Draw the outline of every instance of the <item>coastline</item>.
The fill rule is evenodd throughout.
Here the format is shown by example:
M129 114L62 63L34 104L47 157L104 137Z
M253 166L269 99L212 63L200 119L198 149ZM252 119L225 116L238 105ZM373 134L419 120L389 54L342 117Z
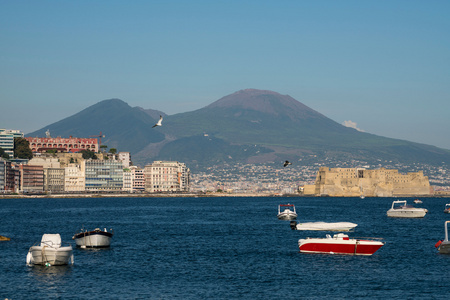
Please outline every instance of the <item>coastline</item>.
M197 198L220 197L279 197L283 198L294 197L309 197L326 198L330 196L321 196L297 194L258 193L224 193L212 192L210 193L85 193L63 194L34 194L26 195L20 194L10 195L4 194L0 195L0 199L30 199L37 198L41 199L60 198L138 198ZM434 195L403 195L394 196L391 198L396 198L400 197L405 198L449 198L450 194L436 194ZM356 198L354 197L332 197L335 198ZM365 197L368 198L379 198L377 197Z

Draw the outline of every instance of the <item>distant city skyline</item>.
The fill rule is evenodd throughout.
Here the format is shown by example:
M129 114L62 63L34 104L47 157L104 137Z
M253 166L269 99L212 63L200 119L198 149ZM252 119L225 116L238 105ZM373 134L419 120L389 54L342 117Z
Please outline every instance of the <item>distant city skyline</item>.
M0 34L2 41L0 52L0 128L23 130L24 134L37 130L74 114L105 99L118 98L130 105L162 111L170 115L199 109L229 94L248 88L267 90L290 96L339 123L372 134L427 144L450 149L448 134L450 127L450 41L447 37L450 30L450 2L437 0L432 2L420 1L229 1L86 1L66 2L40 1L0 1Z

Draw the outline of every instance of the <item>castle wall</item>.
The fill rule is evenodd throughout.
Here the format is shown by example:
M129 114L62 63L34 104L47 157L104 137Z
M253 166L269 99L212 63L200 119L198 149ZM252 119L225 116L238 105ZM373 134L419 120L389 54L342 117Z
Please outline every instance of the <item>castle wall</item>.
M422 171L403 174L394 169L390 170L382 168L375 170L371 170L352 168L333 168L321 167L318 172L316 179L314 191L314 195L319 196L354 197L364 196L369 197L413 196L428 195L432 193L429 182L428 177L424 176ZM311 188L306 191L311 191Z

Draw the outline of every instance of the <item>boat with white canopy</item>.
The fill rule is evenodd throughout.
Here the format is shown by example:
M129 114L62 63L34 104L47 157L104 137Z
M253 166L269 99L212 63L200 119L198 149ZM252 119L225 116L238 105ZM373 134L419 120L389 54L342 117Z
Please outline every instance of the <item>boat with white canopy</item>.
M73 251L72 246L62 246L60 234L43 234L40 245L34 245L30 247L26 258L26 263L29 265L43 265L47 266L56 265L68 265L74 263Z
M424 208L418 208L414 207L411 205L407 205L407 201L405 200L396 200L398 201L393 201L391 208L387 212L387 216L389 217L406 218L422 218L427 214L428 210Z

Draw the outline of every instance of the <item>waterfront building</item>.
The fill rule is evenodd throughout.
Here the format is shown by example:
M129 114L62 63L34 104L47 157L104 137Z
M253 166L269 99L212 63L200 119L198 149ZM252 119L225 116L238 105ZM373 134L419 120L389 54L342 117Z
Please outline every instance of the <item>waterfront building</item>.
M189 191L189 181L190 171L183 162L182 163L171 161L156 161L149 165L146 165L144 170L145 178L145 190L148 192L182 192Z
M132 182L133 188L132 186L133 192L141 192L145 191L145 181L144 170L136 166L131 166L130 168L132 175Z
M86 191L121 191L123 187L123 169L122 162L114 160L95 160L89 159L82 162L82 167L85 171L85 187Z
M24 135L21 131L17 130L4 129L0 129L0 148L1 148L9 155L10 159L14 159L14 138L23 137Z
M20 175L20 192L27 193L44 192L44 174L43 167L38 165L33 165L21 164L19 165Z
M61 193L65 191L65 169L63 168L44 168L44 191L47 191L57 193Z
M130 152L119 152L118 155L118 160L122 162L124 168L129 168L131 164L131 157Z
M314 185L305 185L302 192L306 195L355 197L359 196L372 197L412 196L428 196L432 194L432 189L429 183L428 177L424 176L422 171L403 174L399 173L397 169L388 169L382 168L374 170L369 170L362 168L336 168L320 167Z
M80 164L68 164L68 166L64 168L65 173L64 180L64 190L67 192L84 192L85 190L85 175Z
M132 192L133 190L133 182L132 177L133 177L132 173L130 169L125 168L124 170L123 168L123 186L122 190L128 192Z
M47 137L44 138L40 137L26 137L27 140L33 153L37 153L46 152L49 150L55 150L58 152L78 152L83 150L87 150L95 152L99 151L98 139L94 138L75 138L71 136L69 138L55 137L57 138Z
M8 189L6 189L7 183L7 173L6 168L7 170L7 165L8 161L5 160L0 157L0 193L2 193ZM10 165L10 162L9 163Z

